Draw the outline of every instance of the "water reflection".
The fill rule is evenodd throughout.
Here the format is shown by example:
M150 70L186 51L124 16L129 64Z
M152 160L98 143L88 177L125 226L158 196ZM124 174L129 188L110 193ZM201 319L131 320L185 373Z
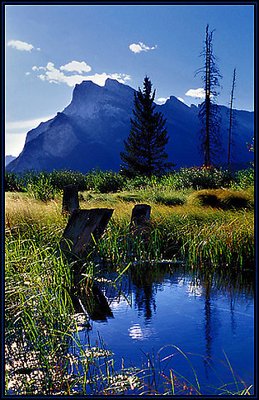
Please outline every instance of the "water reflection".
M69 385L74 373L83 374L80 364L83 355L88 359L101 359L100 364L91 364L92 369L103 365L103 357L108 354L98 347L101 338L106 348L114 352L115 366L121 365L122 358L128 360L128 364L141 368L143 354L161 354L166 361L166 367L162 370L165 375L176 369L190 380L194 377L185 358L181 361L172 345L177 346L188 354L203 385L202 394L208 394L217 385L213 368L223 378L222 384L232 380L231 371L225 372L222 360L222 350L226 351L234 370L245 382L253 384L253 302L254 286L253 275L244 274L237 276L218 275L204 271L188 270L171 265L167 267L149 266L133 269L114 284L117 275L113 273L102 274L102 278L92 282L90 289L84 285L73 297L75 311L89 317L91 321L91 330L83 318L81 324L82 330L77 329L73 341L70 335L58 334L65 327L57 323L54 338L52 330L40 329L35 349L31 349L24 337L22 327L15 342L11 336L7 342L7 360L14 371L9 373L12 379L9 394L13 394L22 389L17 385L26 379L35 380L43 395L49 378L48 373L43 367L41 349L46 348L45 361L55 373L52 390L56 393L64 394L63 384ZM94 345L95 353L89 349L90 344ZM67 374L68 364L70 369L71 375ZM58 350L53 353L51 345ZM194 354L200 357L191 358Z
M211 286L212 282L206 280L203 285L205 288L205 300L204 304L205 320L205 331L206 351L206 357L204 358L204 362L206 374L207 378L208 376L208 362L211 360L212 356L212 336L211 315L211 297L210 299Z
M88 334L88 338L92 344L100 335L104 340L106 347L114 352L118 365L122 357L129 360L129 364L140 367L141 354L150 354L153 350L155 355L159 350L169 344L178 346L185 351L191 359L196 355L195 366L200 380L213 386L215 382L215 371L227 381L233 380L224 357L223 349L227 353L231 360L234 370L250 383L252 379L253 363L252 339L253 335L253 280L246 276L238 277L217 275L207 271L187 270L178 266L170 265L165 268L144 266L132 269L113 285L116 275L109 273L101 275L106 279L98 283L98 288L102 293L114 318L108 320L106 314L106 325L93 323L93 329ZM168 361L167 369L178 369L189 379L193 379L193 373L186 367L187 361L168 354L164 356Z
M130 337L134 340L141 340L141 341L148 338L152 336L154 332L150 327L144 326L146 327L141 327L140 324L134 324L128 329L129 337Z
M87 285L83 285L73 293L71 297L73 302L74 308L76 313L80 313L84 312L91 320L96 321L107 321L107 318L113 318L113 314L108 301L102 290L98 286L96 283L92 282Z
M231 327L233 335L235 335L236 331L237 324L236 323L235 314L235 310L234 306L235 302L233 298L233 294L234 293L230 292L230 307L231 323Z
M146 285L143 287L137 287L136 285L135 296L135 303L138 310L140 314L143 309L144 313L144 317L147 324L151 319L152 317L152 313L155 312L156 308L155 297L153 289L152 284L148 284L150 285Z

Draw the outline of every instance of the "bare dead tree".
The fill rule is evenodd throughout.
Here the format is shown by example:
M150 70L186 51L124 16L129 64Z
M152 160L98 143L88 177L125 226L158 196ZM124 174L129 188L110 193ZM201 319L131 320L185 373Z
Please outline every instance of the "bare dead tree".
M219 79L222 77L216 64L216 59L213 53L213 47L212 43L214 30L209 32L209 25L207 25L203 51L202 51L201 55L204 59L204 66L196 71L196 75L201 73L204 84L205 100L199 107L199 117L202 126L201 131L201 148L204 155L204 165L207 167L211 166L216 162L216 158L221 146L220 133L220 124L221 120L218 107L216 103L216 99L219 93L218 89L220 86Z
M233 111L234 94L234 90L236 85L236 68L234 68L233 75L232 85L230 99L229 121L228 136L228 159L227 164L228 162L228 168L230 168L231 164L231 152L233 141L232 135L233 127L233 116L234 118Z

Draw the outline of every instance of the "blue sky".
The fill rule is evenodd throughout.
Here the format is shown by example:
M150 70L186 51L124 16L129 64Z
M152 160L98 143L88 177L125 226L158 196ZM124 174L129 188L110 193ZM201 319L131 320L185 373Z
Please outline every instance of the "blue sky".
M141 86L145 75L150 77L156 92L156 102L161 105L170 94L178 97L188 105L200 103L203 85L200 76L195 76L195 71L203 65L203 58L199 56L203 48L206 24L215 31L213 35L213 47L222 78L221 83L222 87L217 102L224 105L229 105L233 71L236 67L236 83L234 108L254 111L254 10L252 5L245 5L122 5L56 5L9 5L5 7L6 20L6 154L18 155L22 150L27 132L38 125L41 121L47 120L68 105L71 100L74 84L89 78L98 84L103 85L107 77L111 77L136 89Z

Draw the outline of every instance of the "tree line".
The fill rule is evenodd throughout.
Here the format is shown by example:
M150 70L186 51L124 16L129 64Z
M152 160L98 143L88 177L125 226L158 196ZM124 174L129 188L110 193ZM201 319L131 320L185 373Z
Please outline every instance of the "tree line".
M133 116L131 119L131 129L128 138L124 142L124 150L120 154L122 162L121 171L127 176L143 175L144 176L161 175L172 169L174 165L172 162L168 162L168 156L166 152L165 147L169 139L165 125L166 121L161 112L156 111L154 101L156 90L152 91L152 84L150 78L146 76L143 83L143 89L139 88L134 94L134 103ZM199 118L201 123L200 140L200 144L205 167L209 168L216 165L217 156L221 149L220 126L221 121L218 107L216 100L219 93L220 81L222 77L219 71L213 51L213 35L214 31L209 31L209 26L207 24L203 49L200 55L204 58L204 65L196 71L195 75L200 73L204 84L205 99L199 107ZM233 73L233 78L230 99L229 128L228 126L228 154L227 162L229 169L231 166L231 152L233 140L233 133L234 115L233 111L234 93L236 82L236 67Z

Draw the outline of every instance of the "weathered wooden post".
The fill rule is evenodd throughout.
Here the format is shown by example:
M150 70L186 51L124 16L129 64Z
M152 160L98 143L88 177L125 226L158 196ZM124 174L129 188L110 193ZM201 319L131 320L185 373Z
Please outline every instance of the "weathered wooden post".
M100 238L104 231L113 213L113 209L101 208L94 208L96 209L81 210L77 209L73 211L72 215L70 217L66 227L63 234L60 245L62 251L71 256L75 256L75 258L81 258L85 256L89 250L90 245L93 243L93 237L96 242Z
M150 232L150 223L149 225L151 210L151 206L144 204L138 204L133 207L130 225L130 232L131 234L129 238L128 247L128 254L132 256L136 252L139 245L144 246L143 249L147 248L149 242Z
M74 210L79 209L78 189L78 186L76 185L72 185L72 184L64 187L63 195L62 208L62 213L66 213L71 214Z
M140 230L146 227L150 219L151 210L151 206L146 204L139 204L135 205L132 211L131 222L130 224L131 230Z

